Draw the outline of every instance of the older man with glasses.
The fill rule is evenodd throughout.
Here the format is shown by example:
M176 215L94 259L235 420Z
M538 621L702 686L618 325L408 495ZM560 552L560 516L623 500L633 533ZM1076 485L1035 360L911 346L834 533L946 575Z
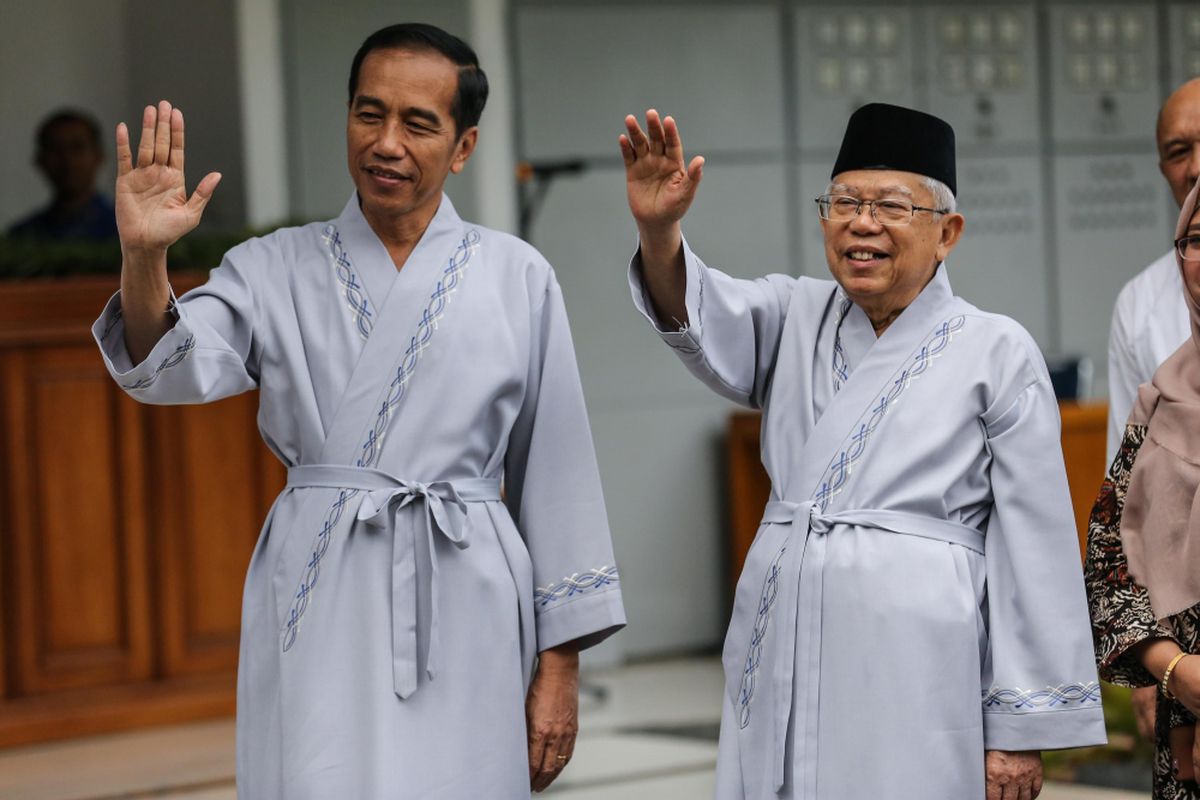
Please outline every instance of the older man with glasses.
M956 212L954 134L947 122L911 109L873 103L852 114L826 193L816 199L832 281L782 275L743 281L706 267L683 240L680 223L702 178L703 158L685 162L677 124L648 111L645 132L631 115L621 140L630 206L641 238L629 272L635 303L692 372L717 393L763 411L763 462L772 480L772 495L740 579L724 651L726 678L717 779L719 800L774 798L885 798L1026 800L1041 791L1040 750L1102 743L1105 735L1075 533L1059 439L1059 417L1047 370L1032 338L1012 319L978 310L952 293L944 263L963 233L964 217Z

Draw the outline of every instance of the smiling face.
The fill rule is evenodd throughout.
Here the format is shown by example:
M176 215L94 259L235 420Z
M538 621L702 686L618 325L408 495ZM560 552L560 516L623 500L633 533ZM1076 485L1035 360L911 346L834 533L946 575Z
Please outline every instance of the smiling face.
M1168 98L1160 113L1157 130L1160 170L1170 187L1177 204L1181 205L1200 174L1200 77L1185 83Z
M876 323L909 305L933 276L937 264L944 260L960 238L964 220L960 214L938 214L917 210L910 224L902 226L882 226L871 216L871 207L863 205L857 217L847 222L821 221L827 260L831 273L846 293ZM866 200L893 199L928 208L936 207L934 196L919 174L890 170L853 170L836 175L829 192Z
M437 209L447 174L461 172L474 148L478 132L475 126L460 133L456 131L452 110L459 75L453 62L435 51L391 50L374 50L363 60L347 121L348 166L357 190L363 214L377 232L410 222L422 229Z

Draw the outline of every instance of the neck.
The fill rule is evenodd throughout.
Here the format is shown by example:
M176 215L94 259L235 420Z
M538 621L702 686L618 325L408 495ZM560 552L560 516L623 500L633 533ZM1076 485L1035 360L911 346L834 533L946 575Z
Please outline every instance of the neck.
M440 194L437 202L392 216L381 216L374 214L363 208L363 215L373 232L377 235L388 251L397 270L402 269L413 249L421 238L440 207Z
M901 296L884 296L860 299L851 298L859 305L870 320L877 338L883 334L886 330L921 293L938 272L936 265L923 283L913 291Z

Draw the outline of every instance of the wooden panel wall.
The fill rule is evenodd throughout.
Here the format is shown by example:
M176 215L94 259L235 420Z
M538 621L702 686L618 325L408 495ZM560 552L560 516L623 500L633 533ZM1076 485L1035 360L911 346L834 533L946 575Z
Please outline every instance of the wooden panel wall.
M284 482L284 469L262 444L256 428L257 395L252 393L201 407L149 407L133 402L109 379L88 328L115 287L115 278L0 284L0 717L0 746L233 712L242 586L247 565L266 511ZM199 283L201 276L174 276L177 292Z

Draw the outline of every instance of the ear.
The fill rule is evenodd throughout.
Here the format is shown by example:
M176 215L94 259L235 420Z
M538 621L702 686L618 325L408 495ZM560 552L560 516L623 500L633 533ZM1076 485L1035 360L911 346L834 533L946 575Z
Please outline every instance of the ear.
M961 238L965 224L965 219L962 214L952 213L943 216L940 236L936 251L938 262L944 262Z
M478 137L478 126L472 126L459 137L450 167L450 171L455 174L460 173L465 167L476 146Z

